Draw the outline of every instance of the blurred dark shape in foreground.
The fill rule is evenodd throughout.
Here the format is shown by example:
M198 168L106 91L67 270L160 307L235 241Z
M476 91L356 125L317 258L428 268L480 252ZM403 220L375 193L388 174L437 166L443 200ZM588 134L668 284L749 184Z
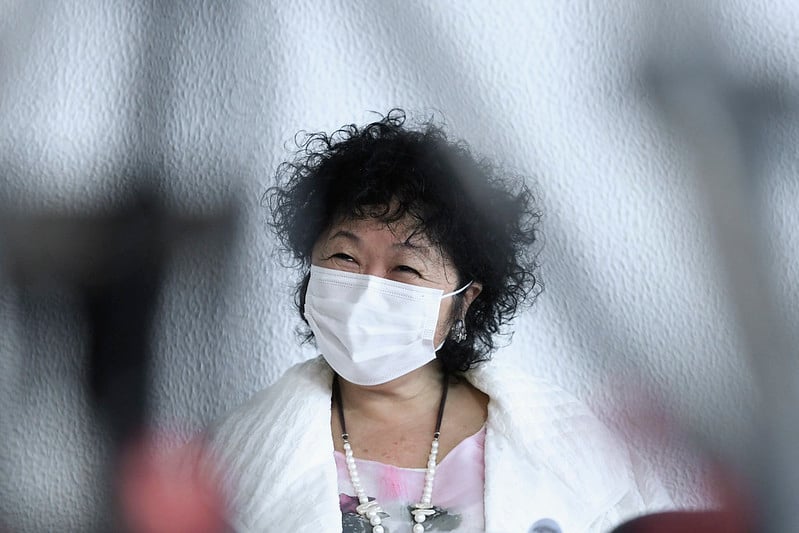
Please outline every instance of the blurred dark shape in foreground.
M107 474L110 493L123 498L113 514L117 526L134 532L153 533L167 530L156 526L159 511L170 531L221 531L221 494L214 491L210 481L172 475L178 451L169 457L155 453L147 433L147 391L151 358L150 338L152 322L166 264L173 249L189 238L204 237L225 246L234 240L236 212L232 204L206 216L188 216L171 213L161 206L153 190L143 190L134 194L118 208L94 215L0 213L0 245L3 251L2 259L13 283L26 287L61 285L69 287L80 296L91 336L88 370L89 397L96 416L112 438L112 453ZM182 521L191 527L180 528L177 516L185 514ZM207 528L198 527L203 517ZM190 453L201 453L196 446Z
M799 530L799 464L796 460L796 451L799 447L799 425L795 413L799 398L796 377L799 373L799 360L790 342L786 321L780 310L781 295L774 285L772 267L766 259L768 238L761 203L764 178L761 166L766 146L762 141L765 127L777 117L796 116L796 98L781 92L777 85L760 80L741 80L732 75L709 43L709 39L694 28L665 25L673 42L675 32L681 36L679 47L655 46L647 72L647 92L691 150L698 177L697 184L712 226L720 268L720 277L724 280L761 402L758 406L758 418L740 440L746 444L736 450L732 443L718 444L714 456L723 466L743 479L750 497L749 504L722 499L724 506L719 513L667 513L643 518L616 530L620 533L636 531L758 531L772 533ZM751 516L744 510L751 506Z

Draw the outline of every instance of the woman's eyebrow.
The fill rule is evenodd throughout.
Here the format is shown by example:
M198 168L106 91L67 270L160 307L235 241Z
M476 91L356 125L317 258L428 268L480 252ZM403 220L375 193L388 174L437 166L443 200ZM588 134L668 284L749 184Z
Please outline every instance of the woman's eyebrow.
M424 244L413 244L410 239L405 239L407 240L392 244L392 248L399 249L403 251L408 251L423 258L428 260L432 258L431 247ZM354 233L345 229L340 229L329 238L327 242L342 238L353 242L354 244L358 245L363 241L360 237Z
M422 244L415 244L410 242L410 238L402 242L398 242L392 245L395 248L399 248L403 250L407 250L415 254L427 259L431 259L431 250L429 246Z
M328 239L331 240L338 238L344 238L352 241L356 243L360 243L361 239L355 234L347 230L339 230Z

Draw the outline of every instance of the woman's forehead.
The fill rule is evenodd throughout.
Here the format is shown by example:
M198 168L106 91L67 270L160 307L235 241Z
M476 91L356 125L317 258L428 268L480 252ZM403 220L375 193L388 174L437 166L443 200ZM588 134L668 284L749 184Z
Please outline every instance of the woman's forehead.
M420 226L418 219L407 215L395 221L387 221L372 217L344 217L333 223L321 236L323 240L343 237L348 238L360 238L383 241L389 244L405 244L415 247L434 248L430 239Z

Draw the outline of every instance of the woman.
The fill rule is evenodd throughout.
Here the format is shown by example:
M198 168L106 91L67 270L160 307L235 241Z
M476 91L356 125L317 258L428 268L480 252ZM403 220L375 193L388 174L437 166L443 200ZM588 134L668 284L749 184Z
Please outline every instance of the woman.
M601 531L649 508L669 504L658 483L634 470L630 457L587 410L555 388L488 361L500 329L539 292L534 251L539 216L529 189L521 180L504 177L491 163L474 157L463 143L449 142L441 129L431 124L408 129L403 112L394 110L381 120L360 128L351 125L331 135L311 134L294 160L279 167L278 185L267 192L274 229L299 266L298 307L321 356L291 368L282 379L230 415L213 432L214 449L218 452L230 498L231 524L236 531L390 532L455 531Z

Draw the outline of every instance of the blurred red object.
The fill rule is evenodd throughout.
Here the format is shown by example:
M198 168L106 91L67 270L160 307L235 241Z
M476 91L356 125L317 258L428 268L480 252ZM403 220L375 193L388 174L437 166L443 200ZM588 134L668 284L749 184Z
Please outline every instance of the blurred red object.
M712 493L708 496L720 504L720 509L709 511L675 511L650 514L629 521L614 529L611 533L672 533L676 532L697 533L750 533L755 530L752 526L754 514L752 497L748 495L744 484L734 475L730 469L715 461L710 469L709 482Z
M673 533L677 532L700 533L747 533L752 531L735 511L697 512L667 512L643 516L628 522L613 530L613 533Z
M208 455L201 443L193 441L188 445L170 448L163 438L155 439L142 439L135 445L128 448L121 461L119 483L120 511L127 531L134 533L219 533L225 531L225 500L208 468L196 468L202 464L208 464Z

